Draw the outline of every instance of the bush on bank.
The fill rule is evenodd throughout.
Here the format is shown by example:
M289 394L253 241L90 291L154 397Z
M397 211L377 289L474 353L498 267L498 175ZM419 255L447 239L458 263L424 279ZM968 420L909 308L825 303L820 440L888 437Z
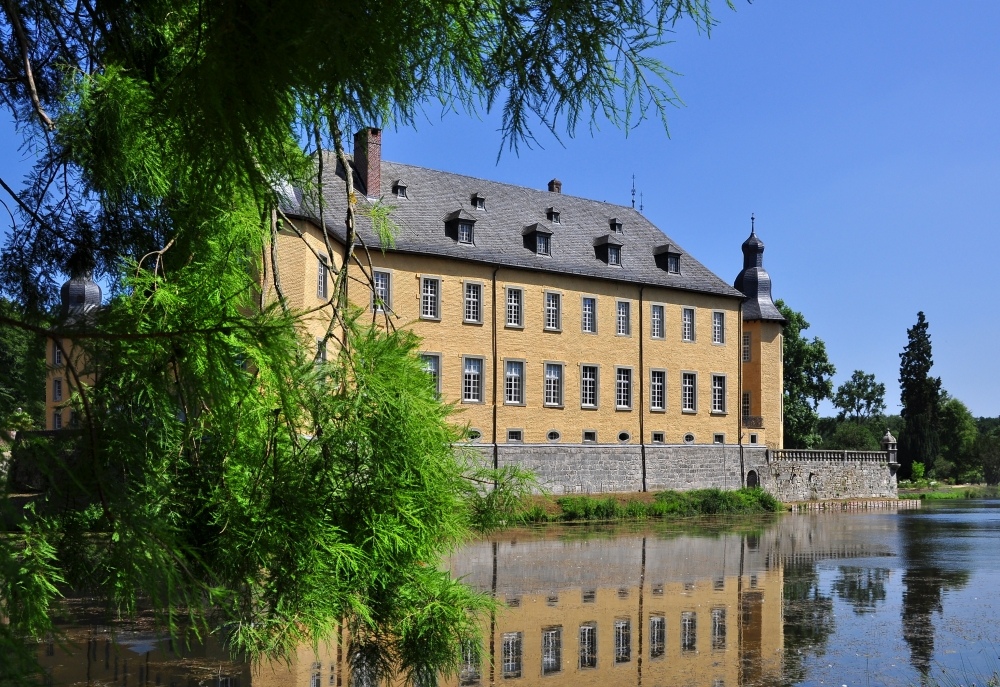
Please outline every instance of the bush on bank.
M776 512L783 509L782 503L761 488L726 491L716 489L704 489L681 492L677 491L656 492L653 501L627 500L623 502L615 498L584 495L559 497L555 501L559 512L549 512L539 504L535 504L526 510L522 517L525 523L585 521L677 517L687 517L703 515L738 515Z

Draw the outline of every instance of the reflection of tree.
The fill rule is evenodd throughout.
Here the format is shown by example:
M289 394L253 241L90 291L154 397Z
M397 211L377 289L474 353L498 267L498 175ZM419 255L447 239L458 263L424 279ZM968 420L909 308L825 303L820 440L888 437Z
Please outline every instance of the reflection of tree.
M855 613L860 614L874 612L879 602L884 602L886 598L885 583L889 575L889 568L874 568L851 566L839 566L840 575L833 583L833 590L840 599L851 604Z
M824 655L827 642L835 627L832 598L821 593L816 565L811 562L796 562L787 565L784 569L783 606L784 640L784 657L783 684L790 685L797 684L805 680L806 676L803 664L805 658L810 655Z
M904 518L901 530L903 537L903 557L907 567L903 574L902 615L903 638L909 646L911 665L925 677L929 674L934 652L934 630L932 612L942 612L942 591L960 588L968 582L969 570L944 569L941 564L945 560L953 562L960 558L954 555L956 529L968 529L970 525L944 521L940 521L927 517L914 516Z

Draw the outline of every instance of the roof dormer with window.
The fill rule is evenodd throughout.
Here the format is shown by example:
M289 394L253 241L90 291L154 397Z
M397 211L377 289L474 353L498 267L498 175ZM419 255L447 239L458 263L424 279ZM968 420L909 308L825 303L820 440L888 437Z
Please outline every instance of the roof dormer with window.
M621 267L623 263L622 261L623 243L612 234L608 234L597 238L594 242L595 254L597 258L610 266Z
M609 222L610 229L612 234L618 235L622 235L624 232L622 223L616 218L611 218Z
M674 247L669 244L665 244L654 247L654 257L657 267L670 274L680 274L681 253Z
M393 193L397 198L401 198L403 199L408 198L407 191L407 186L402 179L397 179L393 184L392 189Z
M554 224L561 224L560 213L555 207L549 207L546 211L546 217L548 221Z
M526 227L522 230L522 234L525 248L539 255L546 256L551 256L552 243L551 238L553 232L547 227L539 222Z
M475 245L474 226L477 219L464 209L458 209L448 214L444 219L446 235L460 244Z
M473 208L477 210L486 210L486 197L480 193L477 192L472 195L471 200Z

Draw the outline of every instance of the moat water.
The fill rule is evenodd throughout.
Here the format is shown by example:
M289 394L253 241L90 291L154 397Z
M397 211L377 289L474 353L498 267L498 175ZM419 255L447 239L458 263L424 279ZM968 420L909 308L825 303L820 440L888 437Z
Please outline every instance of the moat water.
M506 602L507 609L484 621L486 657L444 684L544 686L626 685L722 687L780 685L984 685L1000 668L1000 501L934 503L912 510L780 515L768 518L545 528L509 531L464 547L450 562L452 573ZM199 647L182 656L169 640L152 634L119 631L114 637L103 627L76 627L66 632L69 643L39 646L48 685L105 684L126 687L271 687L349 687L353 682L343 653L333 648L318 656L304 648L295 662L256 672L228 660L218 646Z

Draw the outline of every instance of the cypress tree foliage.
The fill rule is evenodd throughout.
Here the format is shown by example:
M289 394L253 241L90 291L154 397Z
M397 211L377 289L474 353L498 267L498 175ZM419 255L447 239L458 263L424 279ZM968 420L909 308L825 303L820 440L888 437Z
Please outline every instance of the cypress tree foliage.
M348 168L342 137L361 126L412 123L425 105L502 111L502 147L532 142L531 125L573 133L582 120L606 117L627 127L675 102L668 69L649 54L676 22L688 18L705 31L714 23L706 0L507 2L232 0L89 1L0 0L0 97L39 160L22 190L0 179L17 215L0 261L0 289L19 304L17 313L0 313L3 325L75 342L87 355L66 364L74 379L93 378L70 399L81 424L68 449L44 464L51 486L0 545L0 656L26 656L22 640L47 634L59 592L90 594L127 618L150 607L170 632L187 622L202 631L222 629L234 650L280 657L301 642L324 642L341 622L351 631L350 660L371 678L397 673L426 685L436 671L456 669L462 644L475 643L473 615L490 603L437 570L441 558L476 526L503 522L497 510L515 499L525 476L486 472L451 447L461 438L414 355L416 343L408 334L360 325L345 296L348 280L367 283L371 268L356 251L355 216L369 211L384 246L393 240L388 208L359 206L349 173L340 190L348 201L346 218L324 215L323 149ZM271 264L281 264L274 239L282 225L279 187L302 187L326 224L343 221L346 237L329 304L326 340L337 352L327 364L315 360L315 341L302 336L304 314L289 308ZM85 255L112 295L104 309L85 322L46 320L65 266ZM280 295L276 304L262 302L262 280Z
M931 467L939 452L939 408L941 400L941 378L929 376L933 364L931 343L925 314L921 311L918 315L916 324L907 330L908 342L900 356L901 414L906 424L899 444L900 473L905 477L909 476L914 462L920 462L926 467Z

